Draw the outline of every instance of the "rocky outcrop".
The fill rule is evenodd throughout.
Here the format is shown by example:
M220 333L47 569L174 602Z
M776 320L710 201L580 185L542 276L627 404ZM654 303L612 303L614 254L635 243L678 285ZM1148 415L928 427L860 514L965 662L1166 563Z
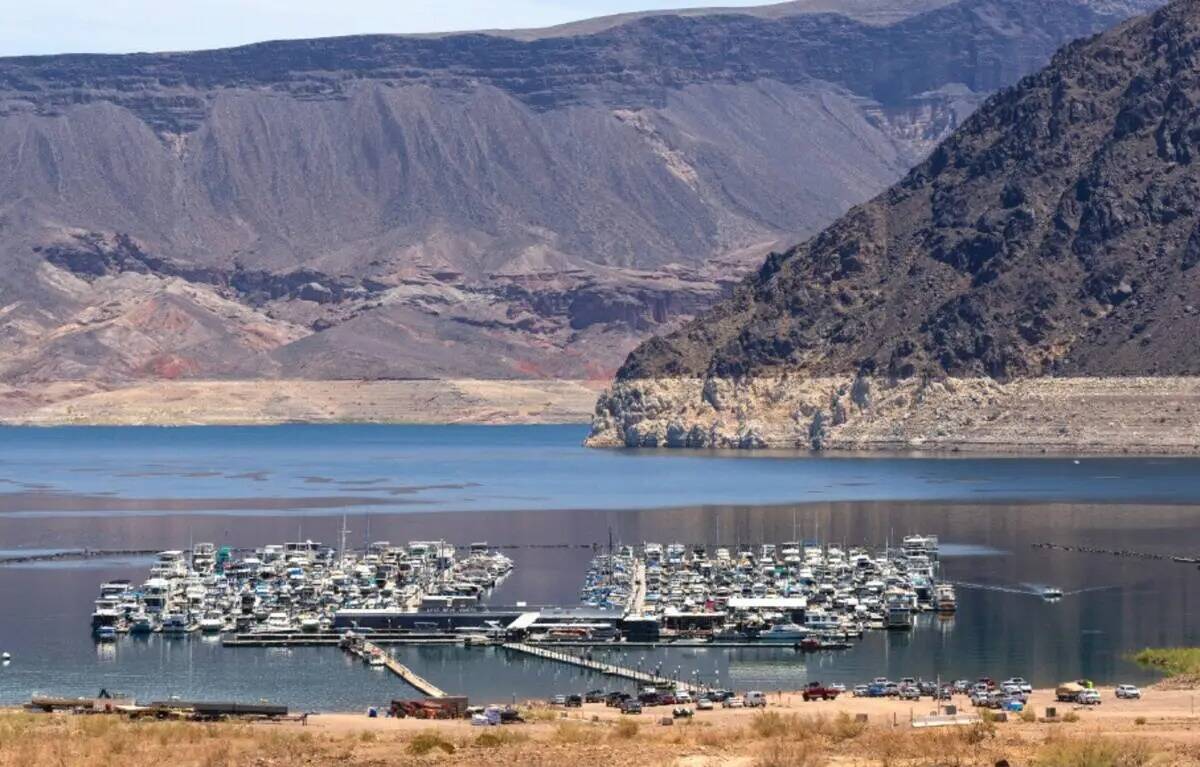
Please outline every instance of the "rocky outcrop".
M1200 412L1191 398L1194 376L1200 375L1200 282L1196 268L1200 226L1200 166L1195 149L1200 131L1200 1L1178 0L1163 10L1092 40L1069 45L1046 69L993 98L897 185L798 248L772 256L732 297L674 333L645 343L629 357L596 420L595 442L693 446L759 444L847 448L864 446L1038 444L1086 449L1154 446L1190 450ZM1145 431L1155 417L1162 436Z
M634 447L776 449L836 451L927 451L931 452L1196 454L1200 449L1200 378L1043 378L1001 382L988 378L898 381L857 376L813 378L695 379L662 379L619 382L600 397L588 443L594 447Z

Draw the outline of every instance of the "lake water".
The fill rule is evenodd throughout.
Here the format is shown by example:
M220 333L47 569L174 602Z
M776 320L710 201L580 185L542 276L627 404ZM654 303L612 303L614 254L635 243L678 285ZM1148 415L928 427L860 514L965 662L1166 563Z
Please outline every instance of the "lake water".
M580 448L586 427L285 426L257 428L0 429L0 556L88 548L131 550L185 548L191 540L252 547L299 537L334 542L345 517L358 541L444 538L460 545L479 539L506 546L517 568L492 597L497 603L574 604L593 546L650 540L731 545L809 538L875 546L917 531L941 536L945 577L959 583L959 614L949 622L925 615L911 634L871 632L850 651L804 655L785 649L614 651L624 662L744 689L789 689L814 679L856 682L875 676L1026 676L1039 685L1082 676L1105 682L1151 679L1124 657L1142 646L1200 642L1200 570L1176 563L1032 548L1042 542L1170 555L1200 553L1200 461L1185 459L826 457L775 452L754 454L591 451ZM0 649L15 656L0 672L0 703L24 702L32 693L93 694L102 686L148 698L269 699L307 710L356 710L411 693L393 677L348 661L335 648L227 649L205 639L126 638L111 646L93 643L87 623L99 583L114 578L145 579L148 561L126 558L0 566ZM509 656L503 649L397 648L401 661L449 691L496 702L619 684L555 664ZM1040 585L1059 586L1067 595L1053 605L1036 596Z

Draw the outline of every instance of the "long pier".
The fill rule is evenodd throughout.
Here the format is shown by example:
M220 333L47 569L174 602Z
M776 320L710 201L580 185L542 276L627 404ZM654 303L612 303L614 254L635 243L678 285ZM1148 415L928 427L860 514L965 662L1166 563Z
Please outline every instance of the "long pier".
M506 650L573 665L607 675L624 678L657 686L672 686L681 691L694 692L699 688L692 684L617 665L592 660L568 653L558 652L545 648L522 643L507 643L502 645Z
M364 660L374 655L382 656L386 668L426 696L433 698L442 698L447 697L447 693L394 659L377 645L369 641L362 641L343 645L345 650Z

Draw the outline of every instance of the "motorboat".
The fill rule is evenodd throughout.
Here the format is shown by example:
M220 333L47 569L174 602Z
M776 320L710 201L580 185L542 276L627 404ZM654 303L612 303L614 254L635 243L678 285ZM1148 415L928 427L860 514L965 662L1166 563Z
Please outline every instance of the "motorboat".
M161 626L161 632L165 635L175 635L173 636L185 635L191 632L194 628L188 616L184 613L168 613L163 616Z
M221 633L225 628L225 621L220 615L208 615L199 620L199 628L202 633L209 634Z
M953 585L943 583L936 586L934 594L934 607L938 613L952 613L957 611L956 594Z
M806 629L794 623L780 623L772 626L758 635L759 642L797 644L807 637L809 633Z
M142 611L131 616L129 620L129 633L132 635L147 635L153 632L154 625L151 617Z

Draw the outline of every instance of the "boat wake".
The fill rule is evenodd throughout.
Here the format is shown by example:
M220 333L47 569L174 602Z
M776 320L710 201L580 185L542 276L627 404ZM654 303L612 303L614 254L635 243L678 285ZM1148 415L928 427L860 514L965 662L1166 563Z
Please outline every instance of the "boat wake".
M1051 595L1065 597L1098 591L1117 589L1120 586L1112 585L1098 586L1066 591L1061 591L1046 584L1024 583L1014 586L974 583L959 581L952 581L953 585L957 588L998 592L1045 598Z

